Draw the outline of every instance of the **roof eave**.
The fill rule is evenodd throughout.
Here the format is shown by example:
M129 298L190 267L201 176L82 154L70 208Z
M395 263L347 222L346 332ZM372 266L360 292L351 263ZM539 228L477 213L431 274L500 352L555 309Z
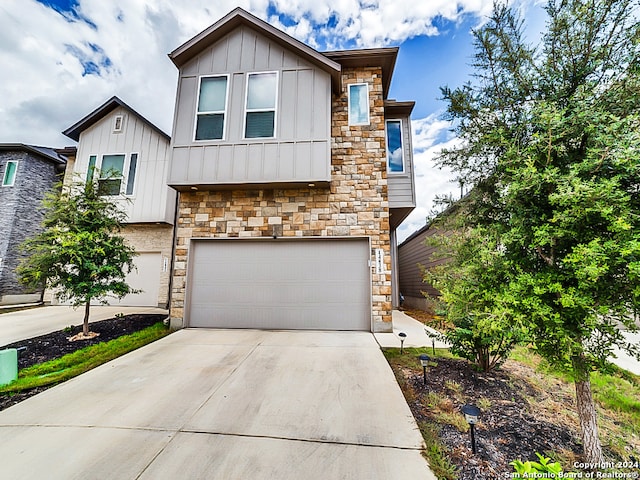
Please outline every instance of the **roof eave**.
M386 47L384 48L358 49L321 52L324 56L337 62L343 67L382 67L383 99L387 98L399 49L399 47Z
M62 132L66 136L78 142L82 132L101 120L118 107L122 107L139 118L167 140L171 137L116 96L113 96L103 104L73 125Z
M0 143L0 150L8 151L13 150L20 150L28 152L37 155L42 158L52 161L57 164L66 164L66 157L56 153L56 157L40 150L34 146L20 143Z
M257 30L263 35L288 50L293 50L296 54L327 72L331 75L333 89L339 89L340 82L341 65L305 44L292 37L242 9L238 7L221 19L177 48L167 55L176 66L180 68L197 55L240 26L244 25Z

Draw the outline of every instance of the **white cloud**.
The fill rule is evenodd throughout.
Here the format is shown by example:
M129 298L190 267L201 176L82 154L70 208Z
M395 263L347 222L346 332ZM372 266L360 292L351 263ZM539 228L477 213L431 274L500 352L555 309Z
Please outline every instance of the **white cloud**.
M344 0L337 2L326 0L243 0L129 0L125 2L107 2L103 0L79 0L76 14L63 15L33 0L3 0L0 4L0 64L3 68L0 90L0 142L19 142L52 146L68 145L72 142L60 133L113 95L117 95L170 134L176 84L177 72L167 57L168 53L236 7L241 7L266 20L271 13L270 20L297 38L319 49L341 48L346 44L366 47L401 43L412 36L437 34L433 21L438 16L455 21L465 14L481 14L490 9L491 0L461 0L455 3L445 0L422 2L398 2L394 0ZM272 8L287 19L285 27L273 13Z
M398 229L398 242L402 241L414 232L425 225L427 216L435 209L434 198L438 195L451 195L455 197L460 196L459 185L453 180L454 176L452 172L445 169L440 169L436 166L435 159L441 149L454 146L458 140L448 131L451 127L449 122L439 119L436 113L426 118L414 120L412 124L412 132L414 152L415 179L416 189L416 202L417 206Z

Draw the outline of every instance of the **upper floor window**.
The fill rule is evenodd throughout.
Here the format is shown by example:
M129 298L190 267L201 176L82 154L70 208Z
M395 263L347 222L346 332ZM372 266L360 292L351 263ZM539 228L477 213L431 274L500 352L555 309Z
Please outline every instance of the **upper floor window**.
M5 166L4 174L3 175L2 186L13 186L15 181L18 163L17 161L8 161Z
M98 183L98 191L100 195L109 196L116 196L122 194L129 196L134 194L138 155L137 153L133 153L128 157L124 154L119 154L103 155L99 163L97 157L93 155L89 157L89 162L87 172L87 181L90 181L94 176L95 171L99 170Z
M348 121L349 125L369 125L370 121L369 91L368 84L364 83L365 84L350 84L348 90Z
M252 73L248 75L247 82L246 108L245 125L245 138L275 137L275 131L276 110L277 94L277 72L268 72L266 73Z
M404 152L402 138L402 124L401 120L386 120L387 167L389 173L404 173Z
M227 90L228 76L213 76L211 77L201 77L198 98L195 134L195 140L220 140L224 138L227 97Z

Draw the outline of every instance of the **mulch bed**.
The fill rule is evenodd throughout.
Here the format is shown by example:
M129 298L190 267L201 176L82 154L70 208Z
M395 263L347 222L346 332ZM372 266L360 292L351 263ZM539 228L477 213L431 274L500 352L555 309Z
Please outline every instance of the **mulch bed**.
M528 383L501 369L486 373L476 371L466 360L436 358L437 364L429 367L425 386L421 369L393 368L396 375L403 378L404 388L410 390L409 405L417 421L440 424L440 439L449 451L449 459L455 466L459 480L478 480L504 478L515 470L508 464L514 460L536 460L535 452L561 452L565 455L580 457L582 450L579 442L577 426L550 422L546 419L535 417L526 398L540 395ZM429 406L426 396L430 392L441 398L450 398L450 412L459 412L465 403L477 403L481 399L490 402L490 407L481 412L476 430L477 454L472 454L470 434L461 432L452 425L440 423Z
M27 347L18 353L18 368L21 369L55 359L91 345L112 340L121 336L137 332L164 320L167 316L163 314L134 314L90 323L90 330L100 335L91 339L70 342L68 338L82 332L82 325L71 326L59 331L20 341L0 347L0 349ZM11 395L7 394L0 394L0 411L5 409L50 387L40 387Z

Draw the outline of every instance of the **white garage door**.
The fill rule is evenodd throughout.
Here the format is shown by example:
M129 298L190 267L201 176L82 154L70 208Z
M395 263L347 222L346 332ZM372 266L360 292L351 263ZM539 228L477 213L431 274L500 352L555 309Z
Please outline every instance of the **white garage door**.
M306 240L202 240L192 242L191 251L187 314L190 327L281 329L371 330L371 306L369 257L369 244L367 239Z
M131 288L142 291L136 294L127 295L121 300L114 298L109 300L111 305L132 306L148 306L157 307L159 291L162 258L160 253L141 253L133 259L137 269L127 274L126 281Z

